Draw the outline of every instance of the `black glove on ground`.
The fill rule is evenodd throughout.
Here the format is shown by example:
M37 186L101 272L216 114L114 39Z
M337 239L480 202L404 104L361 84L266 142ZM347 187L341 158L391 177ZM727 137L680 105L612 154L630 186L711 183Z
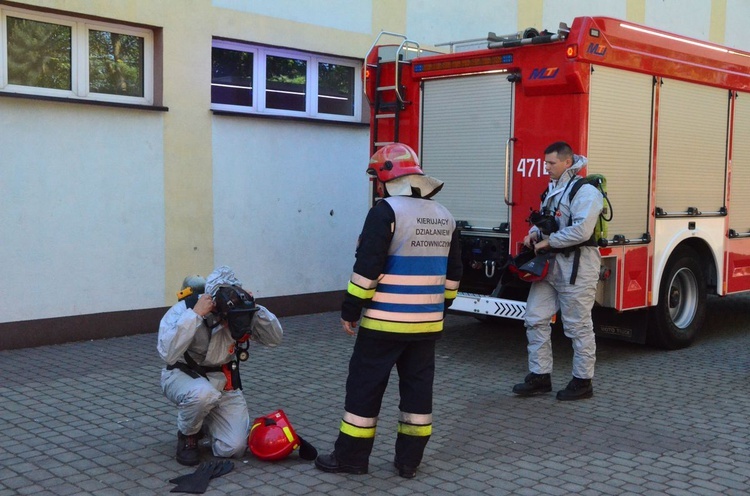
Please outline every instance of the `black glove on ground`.
M316 449L308 442L301 438L300 437L300 442L299 455L301 459L308 460L313 460L317 458L318 453Z
M194 473L180 476L169 481L178 485L169 492L180 492L194 494L202 494L207 490L210 479L216 478L229 472L234 468L234 463L228 460L212 460L200 464Z

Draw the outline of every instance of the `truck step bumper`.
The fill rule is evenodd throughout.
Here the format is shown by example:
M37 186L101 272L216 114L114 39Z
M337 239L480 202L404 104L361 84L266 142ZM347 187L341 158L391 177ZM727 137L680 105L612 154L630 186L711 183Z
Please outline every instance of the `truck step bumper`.
M509 318L520 320L524 319L526 308L526 302L514 300L495 298L491 296L459 292L456 298L450 308L451 311L485 316Z

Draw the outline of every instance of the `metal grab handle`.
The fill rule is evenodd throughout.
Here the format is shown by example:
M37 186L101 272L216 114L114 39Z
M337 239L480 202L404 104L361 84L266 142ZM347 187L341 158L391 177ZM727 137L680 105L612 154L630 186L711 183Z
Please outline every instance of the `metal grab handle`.
M396 53L395 69L394 80L394 87L396 95L400 103L405 103L405 102L399 91L399 70L400 62L398 58L400 53L404 49L408 50L407 44L412 44L415 51L419 54L419 44L411 40L405 39L400 45Z
M510 144L516 141L516 138L510 138L506 141L505 154L505 173L504 196L504 200L506 205L511 206L512 204L509 197L509 180L510 176L509 172L510 162Z
M385 31L381 31L376 38L367 52L364 59L365 67L364 66L363 85L363 91L369 103L369 97L367 94L367 85L368 61L372 51L374 50L381 37L384 35L392 36L402 38L405 40L407 39L405 35L400 34L392 32Z
M368 61L371 54L377 45L380 39L384 35L391 36L403 39L396 52L395 71L395 83L394 83L396 95L398 99L401 103L405 103L398 88L398 70L399 66L398 55L407 45L413 45L413 48L419 53L420 48L418 43L408 39L405 35L387 31L381 31L373 42L364 59L363 91L369 103L370 102L369 95L367 95L367 85Z

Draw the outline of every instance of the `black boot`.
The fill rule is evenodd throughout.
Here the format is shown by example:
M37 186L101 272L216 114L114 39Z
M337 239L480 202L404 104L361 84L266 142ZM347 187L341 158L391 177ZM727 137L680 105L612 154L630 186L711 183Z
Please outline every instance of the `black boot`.
M374 443L374 437L367 437L363 438L351 436L340 431L337 439L334 444L334 449L330 454L324 455L318 455L315 460L315 467L325 472L335 473L368 474L369 459Z
M565 389L558 391L557 395L557 399L563 401L570 401L591 398L593 395L593 388L591 379L580 379L574 376Z
M422 460L425 448L430 438L430 435L420 436L408 435L402 432L398 432L395 447L394 467L397 469L399 476L406 478L415 478L417 470ZM399 431L407 424L399 421Z
M394 460L394 466L397 470L400 477L410 479L416 477L417 469L416 467L412 467L402 464L399 460L397 456Z
M552 390L550 374L541 374L529 373L525 378L523 383L517 384L513 387L513 393L520 396L530 396L550 392Z
M189 435L184 435L182 432L178 431L178 440L176 454L176 459L178 463L188 466L194 466L199 464L200 460L198 442L199 438L199 434Z
M320 470L331 473L346 473L359 475L368 473L368 466L366 465L360 466L345 464L339 461L334 450L333 452L327 455L318 455L315 461L315 466Z

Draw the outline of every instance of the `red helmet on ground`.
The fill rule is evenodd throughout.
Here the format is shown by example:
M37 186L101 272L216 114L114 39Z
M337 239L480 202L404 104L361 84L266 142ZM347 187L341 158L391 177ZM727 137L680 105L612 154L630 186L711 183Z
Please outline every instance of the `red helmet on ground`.
M410 175L423 175L417 155L411 147L401 143L391 143L380 148L370 159L367 172L371 174L375 174L380 181L384 183L403 176Z
M283 410L278 410L265 416L256 418L253 422L248 439L248 446L251 452L261 460L274 461L283 459L300 446L300 439L294 430Z
M528 282L533 282L540 281L546 277L549 268L550 260L553 254L549 252L538 254L532 250L522 251L522 252L512 259L508 266L508 270L522 280Z

